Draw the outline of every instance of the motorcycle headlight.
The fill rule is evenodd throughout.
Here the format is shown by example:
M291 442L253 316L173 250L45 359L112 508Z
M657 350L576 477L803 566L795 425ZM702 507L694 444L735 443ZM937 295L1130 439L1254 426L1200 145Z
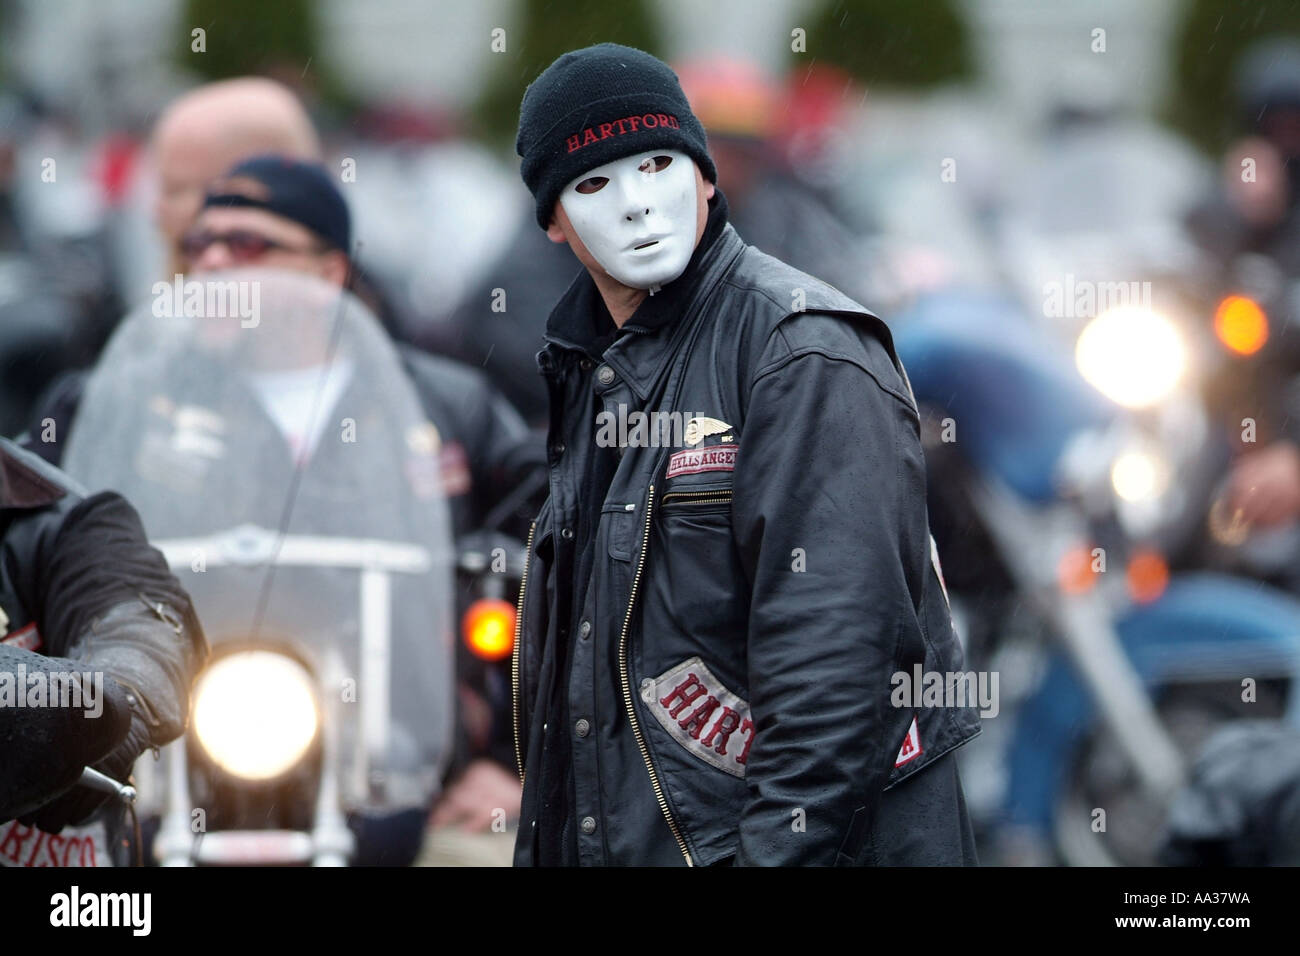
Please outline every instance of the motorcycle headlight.
M270 780L289 770L304 756L314 740L320 722L311 676L300 663L282 654L264 649L232 653L213 662L204 672L196 685L193 724L195 734L204 751L221 769L237 777L254 781Z
M1171 321L1150 309L1136 306L1125 306L1106 311L1091 320L1080 333L1076 345L1076 364L1083 378L1113 401L1128 408L1146 408L1158 403L1170 395L1184 376L1187 364L1187 349L1180 333Z
M1124 501L1134 503L1156 499L1163 495L1168 486L1169 476L1168 462L1159 453L1146 449L1129 449L1116 456L1111 468L1111 484L1116 495Z

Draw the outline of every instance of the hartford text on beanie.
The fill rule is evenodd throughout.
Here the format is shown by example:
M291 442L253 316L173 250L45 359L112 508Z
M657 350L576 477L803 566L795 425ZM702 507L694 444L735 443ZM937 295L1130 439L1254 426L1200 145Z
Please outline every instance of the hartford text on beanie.
M717 171L708 151L705 131L691 110L675 74L665 63L643 51L612 43L603 43L559 56L526 90L521 106L516 149L522 160L521 175L536 200L536 217L540 227L547 228L557 198L567 184L586 171L650 148L676 149L694 159L706 179L716 183Z

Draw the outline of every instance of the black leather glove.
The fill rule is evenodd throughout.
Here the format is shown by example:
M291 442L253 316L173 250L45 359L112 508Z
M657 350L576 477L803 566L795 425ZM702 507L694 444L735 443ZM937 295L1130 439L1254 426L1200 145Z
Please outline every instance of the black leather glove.
M111 797L107 793L75 784L72 788L26 817L20 818L20 822L50 833L58 833L64 826L82 824ZM126 782L136 760L148 745L148 729L141 720L135 719L130 721L128 734L106 757L93 764L92 768L120 782ZM107 684L111 679L105 678L107 695ZM114 685L120 694L122 689Z
M60 686L50 676L93 674L92 666L70 659L49 657L0 643L0 769L0 822L20 817L25 823L66 792L90 795L90 801L70 801L60 813L37 825L54 833L66 823L86 818L107 795L75 786L84 767L104 763L104 773L118 768L107 763L132 734L131 708L125 691L104 674L101 694L95 700L96 681L92 676L89 685L79 676L84 692L79 706L60 706L51 690ZM44 706L17 706L20 693L24 704L33 702L35 688L43 683L46 690ZM100 712L91 709L92 702Z

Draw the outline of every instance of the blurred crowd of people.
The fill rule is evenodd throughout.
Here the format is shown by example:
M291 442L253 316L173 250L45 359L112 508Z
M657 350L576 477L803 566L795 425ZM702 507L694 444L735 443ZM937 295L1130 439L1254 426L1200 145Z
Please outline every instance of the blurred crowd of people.
M320 130L297 93L269 78L243 77L202 85L166 105L145 137L114 132L92 142L15 92L0 100L0 284L0 430L57 464L62 445L41 438L43 431L71 429L86 377L122 315L147 300L154 282L247 264L302 271L350 289L379 317L442 440L441 475L458 535L478 527L543 460L548 401L535 361L549 311L579 271L571 252L537 229L509 158L395 107ZM988 140L959 155L962 189L944 178L944 165L923 146L946 133L964 143L982 120L956 121L944 100L871 112L849 78L829 66L778 79L751 63L718 56L675 65L683 87L704 126L736 229L745 241L838 287L891 321L928 290L975 286L1007 292L1038 323L1045 284L1068 274L1153 281L1203 312L1195 321L1211 327L1214 301L1241 286L1241 269L1271 288L1300 277L1295 241L1300 198L1300 43L1279 40L1256 49L1237 71L1238 138L1222 156L1220 175L1180 139L1103 101L1064 102L1009 176L993 173L1010 149ZM1266 440L1236 452L1221 493L1227 513L1257 531L1294 525L1300 514L1300 450L1294 355L1288 349L1247 384L1244 408L1262 422ZM471 745L434 817L437 822L489 826L488 807L519 807L507 720L482 699L467 707ZM897 132L922 128L910 154ZM1284 339L1290 315L1278 315L1271 334ZM1300 576L1286 568L1273 577L1291 587Z

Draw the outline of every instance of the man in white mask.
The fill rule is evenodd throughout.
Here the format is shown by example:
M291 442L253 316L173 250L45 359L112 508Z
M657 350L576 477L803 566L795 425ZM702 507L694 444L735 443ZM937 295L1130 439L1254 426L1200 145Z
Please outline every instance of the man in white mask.
M552 311L538 361L550 394L550 492L530 535L512 675L516 756L524 773L523 814L514 857L518 865L974 864L973 838L952 750L980 732L976 709L958 700L931 706L895 691L898 675L964 670L928 531L918 415L887 329L870 311L827 285L747 246L731 226L705 136L669 67L643 51L602 43L558 58L528 89L522 103L517 147L540 225L555 242L567 242L584 268Z
M631 155L589 170L564 188L556 214L557 222L548 228L548 234L554 241L572 240L572 247L593 276L602 295L620 300L620 311L640 303L642 291L655 292L682 274L702 233L707 217L707 200L714 196L714 184L705 182L698 168L686 154L676 150L652 150Z

